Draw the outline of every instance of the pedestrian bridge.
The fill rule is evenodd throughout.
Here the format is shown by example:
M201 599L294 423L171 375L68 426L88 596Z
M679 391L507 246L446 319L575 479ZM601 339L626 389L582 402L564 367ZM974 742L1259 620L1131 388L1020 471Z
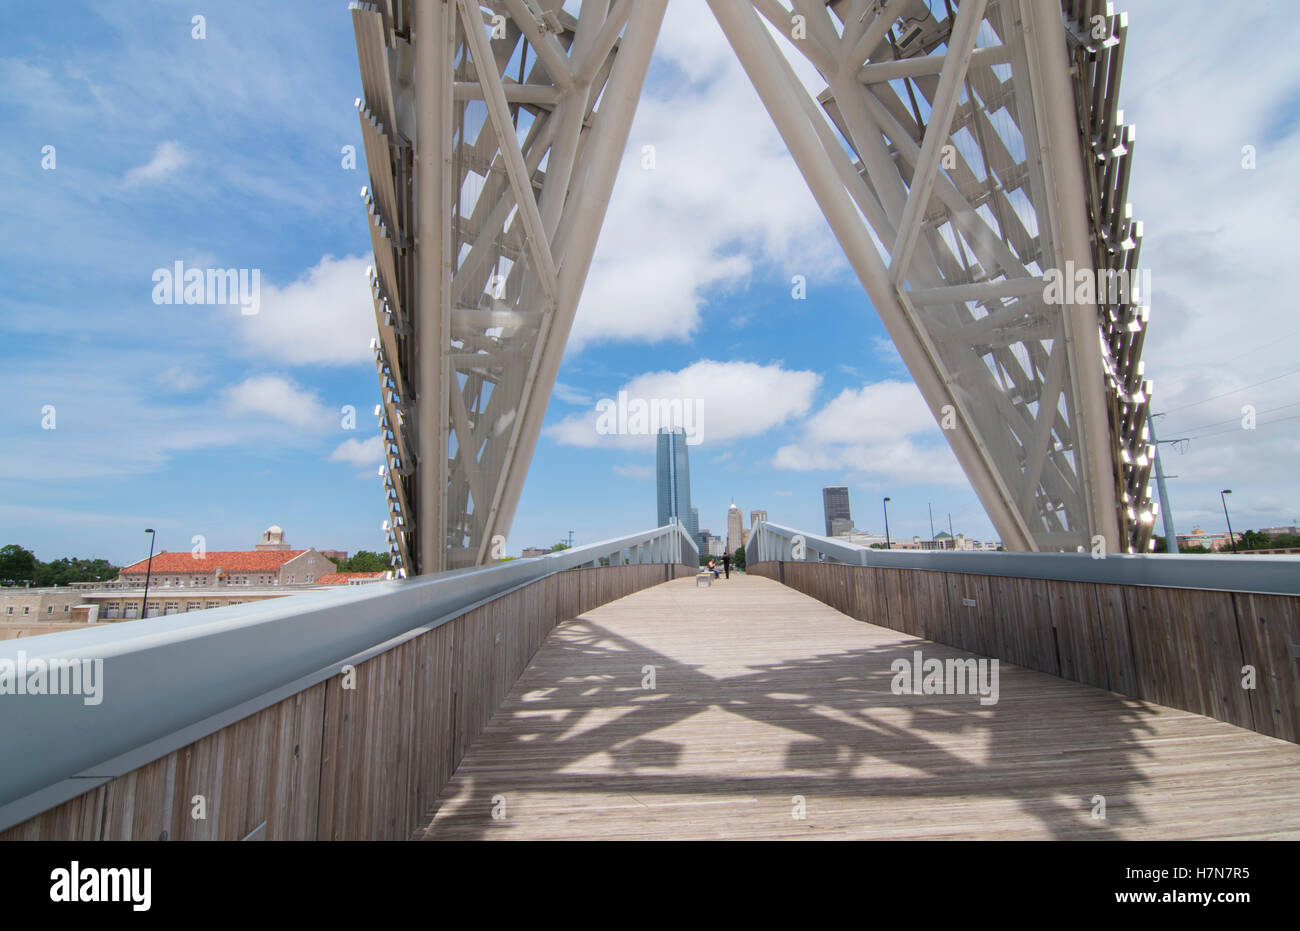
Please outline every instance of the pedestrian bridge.
M210 618L154 618L0 643L0 661L28 656L103 655L104 701L89 707L73 696L0 696L0 727L11 754L0 777L0 838L137 838L498 839L573 838L1300 838L1300 707L1294 644L1300 641L1300 584L1291 559L881 553L765 524L753 536L751 572L698 587L688 539L675 527L493 568L204 612ZM900 687L900 661L997 659L997 695ZM1253 688L1243 688L1243 667L1254 667Z

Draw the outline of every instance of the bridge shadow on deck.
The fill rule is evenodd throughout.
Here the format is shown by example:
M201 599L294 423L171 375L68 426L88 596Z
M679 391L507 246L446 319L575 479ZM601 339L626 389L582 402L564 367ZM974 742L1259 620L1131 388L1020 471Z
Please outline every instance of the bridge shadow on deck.
M894 695L891 662L921 649L926 658L965 658L974 654L864 624L884 644L806 655L751 666L739 658L735 674L710 673L605 627L588 615L563 626L550 638L469 752L416 837L427 839L473 839L489 837L718 837L801 836L1114 838L1109 819L1122 811L1127 827L1143 823L1143 812L1130 793L1147 780L1140 767L1152 709L1139 701L1006 664L1000 664L1000 701L986 707L973 695ZM1096 795L1104 796L1108 819L1092 817ZM645 666L655 666L655 689L641 687ZM806 818L791 817L796 796L805 799Z

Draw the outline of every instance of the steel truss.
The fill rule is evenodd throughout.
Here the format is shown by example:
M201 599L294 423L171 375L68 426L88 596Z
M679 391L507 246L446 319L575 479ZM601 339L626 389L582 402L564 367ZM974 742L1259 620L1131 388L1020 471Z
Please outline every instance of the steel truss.
M386 0L351 5L365 96L358 104L371 182L366 198L376 261L371 281L380 336L373 345L384 398L377 412L386 449L384 475L391 516L386 525L395 560L407 575L484 563L510 526L581 293L667 0L587 2L575 18L553 1Z
M1096 0L790 0L708 1L1008 549L1025 551L1091 549L1099 536L1110 550L1145 550L1154 515L1147 488L1151 456L1144 420L1151 386L1141 378L1140 351L1148 312L1132 289L1071 303L1050 296L1051 270L1135 271L1141 230L1124 201L1133 134L1115 111L1126 23ZM371 280L379 332L374 348L385 400L378 410L385 444L390 541L404 570L423 572L481 563L511 523L622 154L667 0L585 0L575 17L557 0L387 0L352 5L366 101L358 103L372 183L366 193L376 260ZM787 54L805 56L828 86L814 99L797 78Z

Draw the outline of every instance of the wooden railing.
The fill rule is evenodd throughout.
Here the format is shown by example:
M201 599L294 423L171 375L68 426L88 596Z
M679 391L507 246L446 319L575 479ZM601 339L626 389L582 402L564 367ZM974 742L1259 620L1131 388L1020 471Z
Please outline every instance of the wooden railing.
M1293 742L1300 741L1300 598L1294 595L1014 577L912 568L897 569L832 563L782 560L752 563L746 571L780 581L859 620L1133 697L1198 713Z
M695 574L690 566L651 563L565 570L523 585L356 663L351 672L331 676L0 833L0 840L224 839L407 839L421 822L465 753L553 627L594 607L671 578Z

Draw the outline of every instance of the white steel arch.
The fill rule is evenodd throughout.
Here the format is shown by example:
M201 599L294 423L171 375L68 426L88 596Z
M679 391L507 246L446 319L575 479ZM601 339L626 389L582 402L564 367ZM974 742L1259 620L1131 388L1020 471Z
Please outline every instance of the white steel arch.
M1147 488L1151 460L1140 354L1147 313L1141 293L1095 291L1136 268L1140 231L1125 201L1132 136L1116 110L1126 22L1096 0L707 0L1009 550L1146 549L1154 515ZM590 262L667 0L381 0L352 5L365 97L358 102L371 181L366 194L376 261L371 280L379 332L375 349L384 400L377 410L386 447L390 542L399 566L410 574L483 563L510 525ZM807 57L828 85L813 99L789 65L792 55ZM1093 294L1075 288L1074 271L1095 273ZM1069 270L1071 280L1053 291L1053 276Z

